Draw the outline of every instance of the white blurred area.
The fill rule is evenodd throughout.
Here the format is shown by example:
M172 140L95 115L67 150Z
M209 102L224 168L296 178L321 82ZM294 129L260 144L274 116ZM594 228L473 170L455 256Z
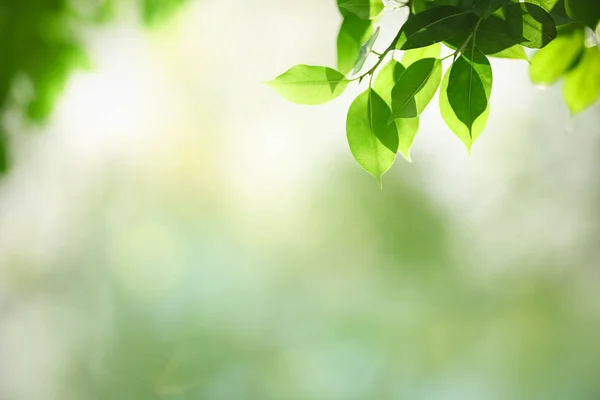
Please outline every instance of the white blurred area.
M101 369L103 353L112 346L115 307L108 287L112 282L143 305L174 308L164 318L175 318L178 302L188 302L219 333L236 331L250 343L272 341L282 348L272 361L288 375L272 382L271 393L285 393L284 384L304 387L298 398L330 399L373 398L382 375L406 372L389 370L398 354L386 355L393 338L362 339L363 347L329 337L325 327L337 315L371 314L377 329L395 329L396 318L419 327L429 310L410 296L389 291L371 268L388 261L375 239L349 251L338 243L336 256L329 254L325 225L347 226L354 244L377 234L369 224L369 210L327 215L316 206L323 192L339 192L325 210L355 195L352 183L341 186L339 169L362 189L372 180L372 197L384 196L371 178L354 163L344 136L345 113L358 89L351 89L335 102L319 107L303 107L286 102L263 83L296 63L334 65L337 10L333 0L191 1L167 24L154 31L144 30L128 12L111 25L86 31L86 44L96 69L73 73L47 127L34 129L8 114L16 163L0 185L0 400L36 400L78 398L64 379L67 372L75 368L72 354L89 350L85 361L93 372ZM540 275L564 275L582 313L600 313L599 296L595 295L598 274L590 264L597 255L598 156L600 148L600 109L597 105L573 119L569 116L558 86L543 91L530 85L526 62L495 60L492 110L488 125L469 157L459 140L443 125L435 99L423 117L410 164L401 159L384 177L384 192L399 182L422 191L455 228L449 247L459 269L481 291L505 291L496 282ZM411 394L413 399L507 399L512 392L500 390L502 375L489 366L502 363L502 348L482 356L464 353L465 366ZM206 398L249 398L222 383L215 381ZM448 356L447 327L432 327L432 346L442 349L436 357ZM473 347L502 344L517 354L509 339L497 339L491 333ZM243 382L245 368L225 372L220 379ZM389 15L385 26L392 30L401 17ZM283 254L295 259L289 266L279 262ZM393 317L383 317L383 307L399 312ZM469 360L477 359L485 366L479 370ZM419 343L419 330L410 337Z

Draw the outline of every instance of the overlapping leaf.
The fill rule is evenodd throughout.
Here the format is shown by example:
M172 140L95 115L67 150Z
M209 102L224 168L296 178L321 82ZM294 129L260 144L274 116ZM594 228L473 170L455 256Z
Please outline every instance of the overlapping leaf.
M361 70L369 55L376 41L380 31L380 28L378 27L370 38L360 47L357 59L353 68L351 74L357 74Z
M585 35L583 27L578 24L572 24L566 26L560 30L556 39L540 50L532 57L530 71L530 77L533 82L543 84L551 84L557 81L567 71L571 68L581 55L584 49L584 41Z
M374 19L383 11L384 7L382 0L337 0L338 6L343 15L346 15L347 13L351 13L363 19Z
M572 114L579 113L597 101L600 96L600 48L596 47L585 48L582 57L575 68L566 75L563 92L566 101Z
M413 118L420 115L432 98L440 84L442 74L441 61L434 58L425 58L415 62L408 67L400 77L392 90L392 118Z
M506 18L511 34L516 41L524 46L532 48L542 48L556 38L557 34L556 26L553 18L542 8L534 4L528 3L511 3L506 8Z
M373 30L371 21L360 18L350 13L345 16L340 28L337 39L337 51L338 69L341 73L345 74L351 71L354 67L358 58L361 47L373 34Z

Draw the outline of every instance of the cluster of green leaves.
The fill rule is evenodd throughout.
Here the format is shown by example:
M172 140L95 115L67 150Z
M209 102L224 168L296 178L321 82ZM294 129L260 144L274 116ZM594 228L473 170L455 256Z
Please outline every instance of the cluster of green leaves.
M1 0L0 5L0 57L2 61L0 68L0 113L11 107L21 111L24 117L34 123L44 122L52 111L54 102L61 92L72 70L79 67L89 67L90 63L82 46L75 27L82 24L104 22L114 17L119 4L119 0ZM156 25L187 0L131 0L138 3L142 21L147 25ZM10 163L8 136L4 127L0 123L0 174L6 171ZM25 95L14 96L15 82L26 82L29 89Z
M600 20L600 1L588 0L473 0L390 0L385 4L380 0L336 0L343 19L337 40L338 69L321 66L297 65L268 83L285 98L298 104L317 105L335 99L353 82L368 80L368 88L357 97L349 108L346 125L347 137L350 149L357 162L378 180L393 165L398 151L410 162L410 150L419 128L419 117L439 89L439 107L444 121L469 150L483 130L489 114L493 77L489 57L529 60L525 48L538 49L531 61L531 80L541 84L551 84L564 76L564 97L574 115L594 103L600 95L600 45L594 31ZM378 39L380 17L386 8L393 11L404 7L408 8L408 17L389 46L381 54L372 50ZM444 74L441 62L451 58L451 63ZM442 58L442 45L451 50ZM377 59L365 69L369 56ZM403 54L399 62L396 57Z

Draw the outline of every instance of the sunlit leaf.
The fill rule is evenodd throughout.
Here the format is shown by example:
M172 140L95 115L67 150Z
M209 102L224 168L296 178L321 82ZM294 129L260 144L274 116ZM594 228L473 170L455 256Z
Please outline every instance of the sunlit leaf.
M475 22L476 16L457 7L443 6L429 9L413 16L407 20L401 29L396 48L404 50L428 46L445 40L454 35L458 32L468 30Z
M426 58L439 58L441 49L440 43L437 43L430 46L408 50L404 54L402 60L402 65L407 67L419 60Z
M361 47L359 51L358 57L355 64L351 74L357 74L362 68L372 50L373 46L376 41L380 31L378 26L374 33Z
M565 0L527 0L531 3L539 6L549 13L553 18L556 24L559 25L565 24L573 22L566 12L565 5Z
M350 13L345 16L340 28L337 40L337 51L338 69L341 73L345 74L353 69L359 56L359 52L363 44L372 36L373 32L371 21L362 19Z
M365 19L374 19L383 11L384 7L382 0L338 0L337 2L341 12L344 14L347 12L354 14L360 18Z
M585 35L583 27L577 24L571 24L560 30L557 38L535 54L531 59L530 76L532 82L543 84L551 84L558 80L568 70L572 67L576 60L580 57L584 47L584 39Z
M515 45L496 53L489 54L490 57L512 59L529 61L529 58L526 53L524 49L521 45Z
M509 3L512 0L474 0L472 8L477 13L482 16L486 18L494 12L505 4Z
M433 58L427 58L417 61L407 68L397 81L392 91L392 118L412 118L420 115L431 100L437 89L440 83L442 73L440 60Z
M566 101L572 114L576 114L582 111L597 101L600 96L600 48L595 46L584 50L582 57L576 67L566 75L563 92Z
M462 123L470 130L478 117L484 113L487 108L491 92L492 82L492 71L488 60L481 52L474 50L467 55L463 53L453 64L450 71L449 80L447 88L447 98L455 114Z
M380 182L383 174L393 165L398 149L399 138L396 126L387 124L390 117L390 110L383 99L372 89L368 89L357 97L351 105L348 112L346 127L348 143L352 153L357 162Z
M398 118L394 120L398 134L399 138L399 142L398 151L404 156L407 161L412 161L411 158L410 151L419 129L419 118L418 117L414 118Z
M542 8L534 4L528 3L511 3L506 8L506 17L511 34L516 41L524 46L532 48L542 48L553 40L557 35L556 25L553 18Z
M267 84L273 88L281 95L285 98L295 103L309 105L317 105L325 103L338 97L345 89L349 81L345 78L343 74L331 68L320 66L296 65Z

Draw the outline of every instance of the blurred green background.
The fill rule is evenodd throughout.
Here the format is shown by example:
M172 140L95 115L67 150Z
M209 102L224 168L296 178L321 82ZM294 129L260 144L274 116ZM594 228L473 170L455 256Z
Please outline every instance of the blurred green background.
M469 159L462 145L445 126L435 105L425 112L410 164L401 159L384 177L384 189L356 165L348 149L344 131L345 111L359 89L353 88L336 102L317 108L289 104L262 83L296 63L335 65L335 35L340 18L334 0L134 1L1 0L0 5L0 99L4 164L9 170L0 181L0 400L168 399L443 399L600 399L600 178L600 109L598 104L572 120L557 87L542 90L529 84L526 62L494 60L495 83L489 124ZM404 17L401 12L385 16L382 35L391 34Z

